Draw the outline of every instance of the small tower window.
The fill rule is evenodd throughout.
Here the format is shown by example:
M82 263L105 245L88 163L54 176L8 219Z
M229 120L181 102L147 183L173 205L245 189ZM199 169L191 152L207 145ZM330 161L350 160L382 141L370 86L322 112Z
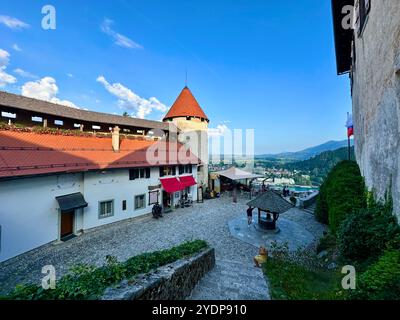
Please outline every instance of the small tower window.
M189 116L188 117L187 115L186 120L191 120L193 118Z

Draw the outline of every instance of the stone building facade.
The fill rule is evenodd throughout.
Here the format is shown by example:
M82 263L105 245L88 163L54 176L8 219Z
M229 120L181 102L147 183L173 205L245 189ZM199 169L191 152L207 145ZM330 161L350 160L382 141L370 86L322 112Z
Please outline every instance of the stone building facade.
M335 31L336 52L338 69L338 74L349 73L353 106L353 114L356 158L368 187L375 193L378 198L382 199L391 186L395 212L400 217L400 54L400 0L332 0ZM347 30L343 28L347 13L346 6L354 6L353 28Z

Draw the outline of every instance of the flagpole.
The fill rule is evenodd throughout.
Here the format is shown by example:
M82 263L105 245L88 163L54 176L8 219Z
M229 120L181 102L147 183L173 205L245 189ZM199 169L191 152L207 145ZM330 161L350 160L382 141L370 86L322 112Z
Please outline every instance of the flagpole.
M350 138L348 135L348 160L351 161L351 147L350 142Z

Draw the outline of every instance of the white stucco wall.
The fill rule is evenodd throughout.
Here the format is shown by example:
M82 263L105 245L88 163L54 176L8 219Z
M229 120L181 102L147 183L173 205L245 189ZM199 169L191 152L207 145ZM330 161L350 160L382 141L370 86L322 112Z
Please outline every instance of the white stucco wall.
M355 43L356 53L356 62L353 77L353 112L355 136L355 146L356 156L367 185L379 198L383 197L388 188L392 185L395 212L400 216L400 96L400 0L390 0L380 1L371 1L371 9L364 31L360 37L356 35Z
M87 208L76 210L74 224L74 232L85 230L122 220L150 213L152 208L149 204L148 187L160 185L159 168L151 168L151 179L141 179L129 180L129 170L125 169L108 171L104 173L98 172L91 172L71 174L55 175L44 177L36 177L5 181L0 182L0 219L1 233L0 262L40 246L59 239L60 229L60 219L59 206L55 197L78 192L82 193L88 204ZM99 201L114 200L114 215L110 217L99 219ZM145 193L146 207L139 210L134 210L134 197ZM192 186L192 200L197 201L197 186ZM122 200L127 200L127 209L122 211ZM192 174L197 181L197 170L194 164ZM162 193L160 188L159 201L162 202Z
M47 177L41 177L13 180L0 182L0 214L1 238L0 261L3 261L16 255L33 249L44 244L58 239L59 233L59 207L55 197L71 193L82 192L83 184L82 174L70 174L68 175L55 175ZM79 219L75 222L79 223Z
M94 227L145 214L151 212L152 205L148 205L148 187L158 185L159 183L159 168L151 168L151 174L150 179L141 179L129 180L129 170L117 170L109 171L103 174L99 172L91 172L85 173L84 195L85 199L89 204L84 213L84 229L89 229ZM110 217L99 219L99 201L114 200L114 215ZM134 197L145 193L146 206L144 209L134 210ZM122 201L127 200L127 208L124 212L122 209Z

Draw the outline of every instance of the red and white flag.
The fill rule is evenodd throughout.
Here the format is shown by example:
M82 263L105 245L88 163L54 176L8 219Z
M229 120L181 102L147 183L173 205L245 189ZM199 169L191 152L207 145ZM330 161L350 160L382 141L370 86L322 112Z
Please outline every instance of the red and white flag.
M347 116L347 123L346 121L347 132L348 138L349 138L354 135L354 130L352 114L348 113Z

